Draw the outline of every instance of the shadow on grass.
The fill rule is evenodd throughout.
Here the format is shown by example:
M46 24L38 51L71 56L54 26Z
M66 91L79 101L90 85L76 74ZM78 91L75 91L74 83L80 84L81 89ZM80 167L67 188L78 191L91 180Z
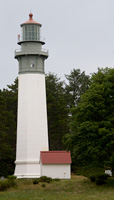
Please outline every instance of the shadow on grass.
M114 189L114 178L108 178L107 182L106 183L106 187L113 187Z

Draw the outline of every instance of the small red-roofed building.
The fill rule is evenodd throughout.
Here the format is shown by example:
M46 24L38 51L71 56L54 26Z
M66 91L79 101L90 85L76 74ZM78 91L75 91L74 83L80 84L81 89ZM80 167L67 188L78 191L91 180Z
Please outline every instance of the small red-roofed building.
M41 176L45 176L53 178L66 179L70 179L71 177L71 156L69 150L68 152L66 151L41 151L40 154L40 160L41 172Z

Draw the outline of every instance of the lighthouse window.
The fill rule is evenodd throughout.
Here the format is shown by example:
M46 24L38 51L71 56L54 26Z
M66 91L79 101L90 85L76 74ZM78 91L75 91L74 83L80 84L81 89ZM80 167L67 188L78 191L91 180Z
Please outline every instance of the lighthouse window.
M34 40L38 40L37 35L37 26L34 26Z
M32 26L32 40L34 40L34 26Z
M30 68L34 67L34 65L32 62L30 66L32 67Z
M25 26L25 40L27 40L27 26Z
M36 31L37 33L37 39L40 40L40 30L38 26Z
M29 38L27 39L32 40L32 27L30 26L28 26L28 34Z

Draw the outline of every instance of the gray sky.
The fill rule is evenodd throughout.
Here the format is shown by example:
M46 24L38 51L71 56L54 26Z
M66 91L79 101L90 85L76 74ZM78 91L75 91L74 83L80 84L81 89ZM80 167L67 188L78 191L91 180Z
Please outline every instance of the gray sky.
M21 47L17 43L17 35L21 33L21 29L20 24L28 20L30 11L33 13L33 19L38 22L42 24L41 34L45 39L46 44L45 44L44 48L49 50L49 58L45 62L45 69L46 73L50 71L56 74L64 81L64 74L69 74L73 68L79 68L87 74L91 73L96 72L98 67L114 67L114 0L10 0L12 1L5 0L1 0L0 9L0 25L1 23L0 34L0 88L6 88L7 84L12 84L18 75L18 62L14 58L14 53L15 49L19 49Z

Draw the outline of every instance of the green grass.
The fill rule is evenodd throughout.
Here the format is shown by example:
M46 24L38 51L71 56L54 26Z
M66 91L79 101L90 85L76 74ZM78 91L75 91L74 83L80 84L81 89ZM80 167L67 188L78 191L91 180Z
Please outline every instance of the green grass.
M0 200L114 200L114 179L110 177L106 184L102 186L98 186L94 183L91 183L90 180L82 176L79 176L73 175L71 180L67 180L53 181L50 183L44 183L46 187L42 187L43 182L35 185L34 185L32 179L15 180L16 182L16 186L11 188L6 191L0 192Z

